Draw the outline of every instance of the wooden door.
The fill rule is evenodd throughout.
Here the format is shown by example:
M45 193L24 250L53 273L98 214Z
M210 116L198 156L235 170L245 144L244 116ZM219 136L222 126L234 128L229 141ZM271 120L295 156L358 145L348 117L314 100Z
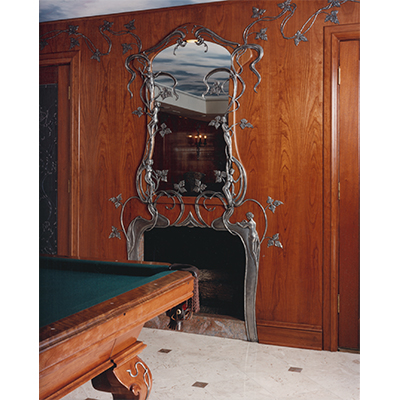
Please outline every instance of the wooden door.
M338 348L343 349L359 350L360 346L360 169L359 104L359 87L360 41L355 40L340 41L339 51L338 125L339 147L339 250L338 258L339 262L338 311Z
M40 223L39 233L40 253L64 255L70 255L70 234L69 230L70 208L70 113L69 89L70 85L70 68L68 63L63 65L53 65L41 66L39 70L40 99L39 103L40 111L40 147L40 179L39 183L40 203L39 215Z

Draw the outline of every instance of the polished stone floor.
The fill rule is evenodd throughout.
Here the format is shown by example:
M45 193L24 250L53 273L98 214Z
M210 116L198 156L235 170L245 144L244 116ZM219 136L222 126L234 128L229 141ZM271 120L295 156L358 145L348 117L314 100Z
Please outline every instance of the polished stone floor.
M141 353L141 357L151 369L153 376L153 386L149 400L237 400L351 400L360 398L360 354L307 350L265 345L239 340L163 330L144 328L139 339L147 344L147 348ZM113 399L110 394L95 391L89 382L66 396L62 400L76 400Z

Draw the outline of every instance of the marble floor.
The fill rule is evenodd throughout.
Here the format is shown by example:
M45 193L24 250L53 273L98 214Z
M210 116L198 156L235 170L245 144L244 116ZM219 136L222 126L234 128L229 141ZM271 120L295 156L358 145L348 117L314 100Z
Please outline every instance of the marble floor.
M360 398L360 354L307 350L251 343L246 341L148 328L144 328L139 337L148 347L141 353L141 357L151 369L153 377L153 386L149 400L237 400L351 400ZM112 400L111 394L95 391L89 382L66 396L62 400Z

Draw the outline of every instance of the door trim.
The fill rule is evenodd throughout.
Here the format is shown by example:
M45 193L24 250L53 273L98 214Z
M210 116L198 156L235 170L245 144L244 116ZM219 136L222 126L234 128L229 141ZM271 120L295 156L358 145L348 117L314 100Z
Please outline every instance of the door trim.
M324 192L323 197L323 278L323 350L338 351L338 280L339 262L338 258L339 242L339 204L338 197L339 163L338 122L337 118L338 110L337 106L338 94L338 73L339 47L340 41L360 39L360 24L351 24L347 25L331 26L324 28L324 59L323 86L324 90L323 101L323 111L324 115L323 134L324 145L323 156L323 188Z
M69 64L70 70L70 130L71 134L70 147L70 191L69 206L70 218L69 222L70 248L70 256L79 256L79 200L80 186L79 182L80 170L80 115L79 111L80 103L80 51L70 51L50 54L43 54L39 56L39 67L55 65Z

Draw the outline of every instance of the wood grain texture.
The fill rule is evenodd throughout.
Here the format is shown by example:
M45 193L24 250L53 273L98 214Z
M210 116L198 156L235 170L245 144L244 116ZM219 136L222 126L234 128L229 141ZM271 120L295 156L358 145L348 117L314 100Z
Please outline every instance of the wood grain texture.
M305 324L281 323L267 322L259 321L258 325L259 341L279 346L289 346L307 349L322 350L322 328L319 326L313 326Z
M339 235L339 289L340 301L338 345L343 348L360 350L360 344L360 149L359 116L360 47L360 40L349 40L340 42L340 56L341 80L339 90L339 150L340 166Z
M339 244L339 202L338 198L339 168L339 143L338 120L338 74L340 41L345 40L360 39L360 24L348 24L346 25L325 27L324 32L324 151L324 238L323 265L323 323L324 329L323 333L324 349L336 351L338 347L338 304Z
M255 94L253 90L256 79L245 64L243 75L247 88L239 109L234 117L237 123L244 117L253 125L253 129L237 130L236 140L238 155L247 172L248 182L247 198L256 199L265 206L268 195L283 202L274 215L268 211L268 232L270 236L278 232L285 249L267 248L266 240L261 247L257 306L257 320L285 324L303 324L320 328L332 322L323 316L323 301L326 297L323 282L327 272L323 266L326 226L324 218L326 207L324 187L326 160L324 146L324 63L324 27L334 25L320 16L306 35L308 41L295 45L293 41L283 39L280 30L281 20L260 24L257 28L267 27L268 41L256 41L253 34L250 39L264 47L264 59L256 66L263 79ZM113 43L112 51L99 62L89 58L93 55L82 40L79 48L81 63L79 183L79 252L80 256L126 259L126 244L124 240L108 239L112 225L119 227L119 212L108 199L121 193L124 200L136 194L135 181L136 170L142 158L146 131L145 117L138 118L130 113L142 105L137 95L131 100L125 86L130 78L124 67L126 55L122 54L122 44L128 41L125 36L110 36ZM243 30L251 21L252 1L226 1L217 3L79 19L72 21L105 52L107 45L97 29L105 19L114 23L112 27L114 31L123 30L126 23L134 19L137 35L143 40L143 48L149 48L177 27L189 22L211 28L221 36L241 43ZM285 34L292 37L317 9L326 6L326 1L310 1L298 0L296 12L285 27ZM338 16L341 25L359 22L359 4L349 2L340 7ZM231 222L243 220L247 211L254 212L260 236L264 228L262 213L249 202ZM51 42L42 53L62 51L69 48L69 39L61 36ZM135 200L127 212L127 221L139 214L149 219L147 208ZM256 7L267 10L265 15L277 15L280 11L275 1L260 1ZM66 28L67 21L40 24L41 32ZM136 91L140 87L138 78L132 86ZM263 342L268 342L268 335L263 335ZM292 338L287 345L297 345Z

